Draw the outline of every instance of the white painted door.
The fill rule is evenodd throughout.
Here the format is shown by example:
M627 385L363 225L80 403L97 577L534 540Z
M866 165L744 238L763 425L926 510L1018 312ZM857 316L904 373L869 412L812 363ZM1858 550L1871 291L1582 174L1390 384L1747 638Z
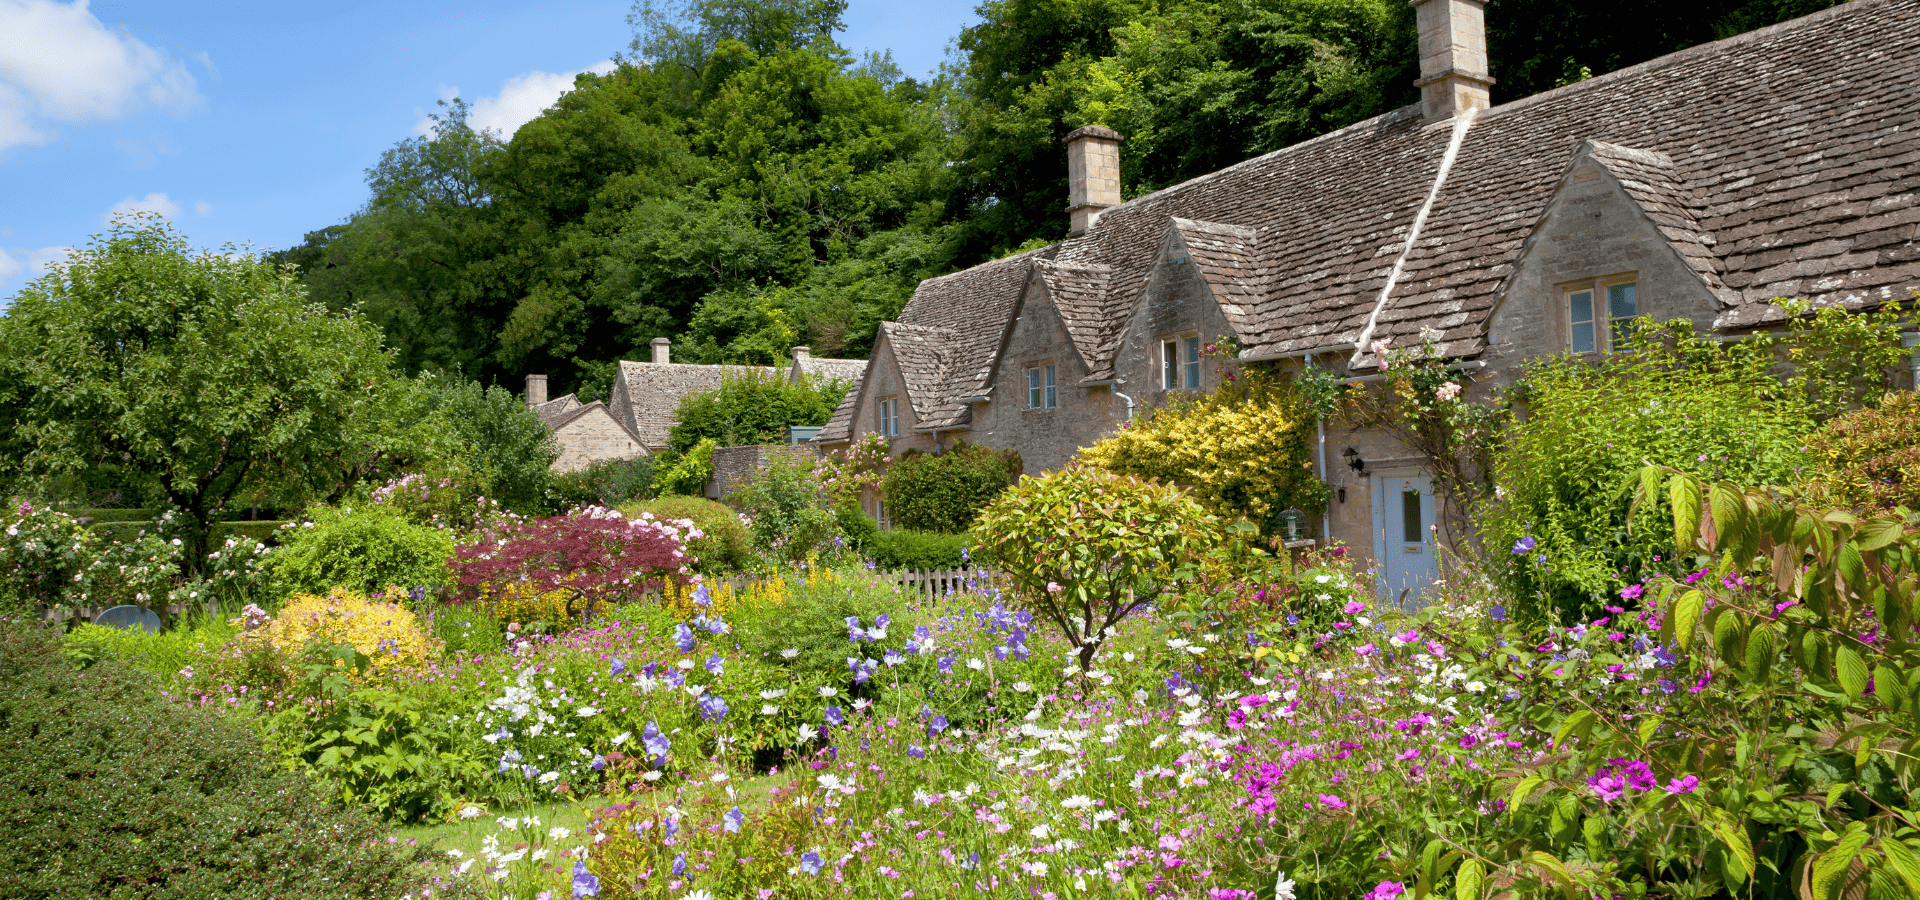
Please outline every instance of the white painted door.
M1390 604L1415 606L1438 572L1434 529L1436 507L1430 478L1417 472L1388 473L1374 475L1373 500L1376 532L1375 549L1383 595Z

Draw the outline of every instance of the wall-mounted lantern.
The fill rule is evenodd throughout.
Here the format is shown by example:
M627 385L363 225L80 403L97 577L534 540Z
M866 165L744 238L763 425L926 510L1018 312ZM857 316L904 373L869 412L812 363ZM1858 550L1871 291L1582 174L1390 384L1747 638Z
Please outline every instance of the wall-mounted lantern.
M1360 456L1359 452L1354 448L1350 446L1344 451L1343 456L1348 466L1358 474L1365 475L1365 462Z

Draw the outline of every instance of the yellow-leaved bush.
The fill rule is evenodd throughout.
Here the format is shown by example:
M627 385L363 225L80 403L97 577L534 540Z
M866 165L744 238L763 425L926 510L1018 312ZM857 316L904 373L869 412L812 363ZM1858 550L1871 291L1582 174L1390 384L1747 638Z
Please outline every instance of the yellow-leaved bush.
M324 595L300 594L293 596L263 630L265 638L275 650L288 654L298 654L310 643L350 644L368 657L376 671L401 664L425 662L438 654L437 642L427 637L415 616L401 605L376 598L371 599L342 587ZM406 596L399 588L388 589L396 596Z
M1270 535L1282 530L1281 513L1292 508L1314 514L1325 506L1325 489L1311 468L1309 453L1313 422L1309 408L1287 384L1264 375L1232 381L1211 395L1146 411L1139 420L1124 425L1113 435L1079 451L1079 461L1115 473L1155 479L1182 485L1210 512L1230 520L1245 516Z

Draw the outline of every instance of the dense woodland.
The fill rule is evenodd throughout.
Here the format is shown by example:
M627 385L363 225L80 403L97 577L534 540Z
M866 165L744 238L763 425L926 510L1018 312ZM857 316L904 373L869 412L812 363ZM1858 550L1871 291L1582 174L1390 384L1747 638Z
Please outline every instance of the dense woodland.
M676 362L773 363L798 343L820 355L865 356L879 322L898 314L918 280L1065 237L1065 133L1096 122L1122 132L1124 194L1134 197L1413 102L1417 64L1413 12L1404 0L985 0L931 82L903 77L888 55L858 57L836 44L846 0L639 0L629 20L635 31L614 72L579 76L574 90L511 136L473 130L461 100L443 105L433 136L400 141L368 170L369 197L359 211L274 257L297 266L312 295L337 309L356 305L379 324L409 371L443 369L510 385L524 372L549 372L557 391L604 397L619 358L645 358L652 337L674 337ZM1837 0L1491 0L1487 15L1498 103L1836 4Z

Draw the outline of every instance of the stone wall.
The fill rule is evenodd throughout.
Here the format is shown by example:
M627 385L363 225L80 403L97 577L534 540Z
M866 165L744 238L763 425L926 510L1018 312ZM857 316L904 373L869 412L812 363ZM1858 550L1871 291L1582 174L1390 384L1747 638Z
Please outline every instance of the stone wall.
M1082 447L1107 434L1124 418L1123 406L1107 387L1085 388L1075 386L1089 374L1044 286L1037 279L1029 283L991 385L990 403L975 406L972 428L956 436L970 443L995 449L1013 448L1020 452L1024 471L1036 474L1060 468ZM1027 369L1054 365L1056 378L1056 406L1051 409L1029 407Z
M596 461L631 459L647 455L647 451L602 407L579 416L561 426L554 435L562 451L552 467L557 471L577 471Z
M804 445L780 444L766 444L716 448L713 455L714 475L707 485L704 495L710 499L723 500L738 487L746 483L759 473L767 469L774 459L783 457L800 461L810 461L817 457L815 451Z

